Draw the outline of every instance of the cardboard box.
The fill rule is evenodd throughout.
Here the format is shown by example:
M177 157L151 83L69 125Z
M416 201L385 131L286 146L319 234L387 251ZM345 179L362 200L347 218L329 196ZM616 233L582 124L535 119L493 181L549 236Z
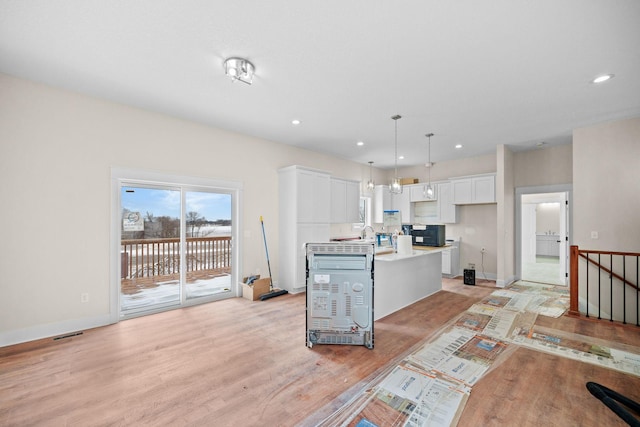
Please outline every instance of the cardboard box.
M401 178L401 185L407 185L419 183L419 179L415 178Z
M242 283L243 294L242 292L243 297L252 301L258 300L261 295L266 293L270 291L270 278L263 278L256 280L250 285Z

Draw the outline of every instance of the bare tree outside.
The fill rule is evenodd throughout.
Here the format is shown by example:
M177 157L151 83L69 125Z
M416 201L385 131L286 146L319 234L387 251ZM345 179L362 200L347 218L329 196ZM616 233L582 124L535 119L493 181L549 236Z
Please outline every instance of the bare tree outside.
M197 237L199 234L200 228L207 223L206 218L200 216L198 212L191 211L186 214L186 224L190 234L190 237Z

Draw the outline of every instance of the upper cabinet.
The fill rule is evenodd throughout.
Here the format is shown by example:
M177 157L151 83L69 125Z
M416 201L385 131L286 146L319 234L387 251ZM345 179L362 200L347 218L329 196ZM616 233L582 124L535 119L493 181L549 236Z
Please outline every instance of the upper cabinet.
M470 204L496 203L495 192L495 174L487 174L467 177L455 178L450 180L452 187L453 203L457 205Z
M387 185L376 185L373 203L373 223L384 223L383 211L388 210L400 210L402 223L408 224L412 222L412 218L410 192L408 186L404 186L402 194L391 194Z
M335 178L331 178L331 223L356 223L360 221L359 214L360 186L360 182Z
M443 223L448 223L452 224L458 222L458 207L453 202L453 187L451 182L445 182L438 184L438 194L439 192L438 205L439 221Z
M292 199L296 203L297 209L297 222L306 223L330 223L330 174L298 167L294 170L296 174L296 180L295 193L296 197Z
M392 210L391 201L391 195L389 191L389 187L386 185L376 185L374 191L372 221L374 223L383 223L383 210Z
M421 183L417 184L413 184L405 186L405 191L410 191L410 202L433 201L437 200L438 196L438 185L434 183L431 183L434 192L431 198L427 197L426 192L427 187L428 183Z
M400 211L401 215L401 222L404 224L409 224L413 222L411 208L411 202L410 197L411 195L409 189L404 186L402 193L398 194L391 194L391 209Z

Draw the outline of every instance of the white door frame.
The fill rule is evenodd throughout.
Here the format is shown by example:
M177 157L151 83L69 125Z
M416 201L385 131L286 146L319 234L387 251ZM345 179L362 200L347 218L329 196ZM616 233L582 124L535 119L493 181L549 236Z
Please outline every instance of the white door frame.
M241 239L237 238L242 227L242 198L243 186L242 182L188 176L174 175L153 171L111 167L111 222L110 255L110 303L109 314L111 323L116 323L121 320L120 315L120 269L121 223L120 188L123 181L134 181L138 183L146 183L151 185L172 186L176 185L192 190L216 188L224 189L232 194L232 262L231 266L232 290L236 296L241 296L241 290L237 284L241 268ZM182 230L185 225L181 224Z
M516 210L515 215L515 250L516 272L516 280L522 279L522 231L523 227L522 222L522 196L529 194L552 193L566 193L567 204L565 206L567 210L561 209L561 212L567 212L564 215L566 225L564 228L566 231L564 250L566 281L568 284L569 275L568 249L572 242L573 226L570 215L572 203L572 184L558 184L556 185L524 187L517 187L515 190L516 195L515 206ZM562 249L562 243L560 247Z

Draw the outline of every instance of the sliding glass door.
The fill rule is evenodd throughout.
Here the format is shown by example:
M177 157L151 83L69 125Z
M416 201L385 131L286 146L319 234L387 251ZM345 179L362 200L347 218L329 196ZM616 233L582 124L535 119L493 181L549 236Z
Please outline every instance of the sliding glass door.
M132 182L123 182L120 187L121 224L120 235L120 318L131 317L202 302L234 296L232 289L232 217L233 193L213 188L204 188L193 189L186 186L154 185Z
M192 300L231 292L231 266L232 256L231 233L231 195L211 192L195 191L187 191L185 195L186 201L186 214L185 218L186 230L186 276L185 299Z

